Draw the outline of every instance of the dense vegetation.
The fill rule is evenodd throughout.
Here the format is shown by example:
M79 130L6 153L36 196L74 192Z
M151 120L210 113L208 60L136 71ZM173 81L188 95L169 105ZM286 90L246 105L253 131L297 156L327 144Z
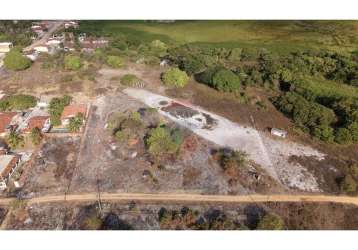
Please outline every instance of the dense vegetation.
M34 96L28 95L18 94L20 95L13 95L5 97L0 100L0 111L15 111L19 110L21 111L35 106L37 102L36 98Z
M163 83L167 86L172 87L184 87L187 83L189 79L186 73L177 68L172 68L163 73L162 78Z
M65 106L69 105L71 100L71 97L66 95L61 98L54 97L56 98L51 99L49 107L50 120L52 125L57 126L61 124L61 115L63 111Z
M19 21L4 20L0 21L0 42L13 42L15 46L26 46L30 44L31 42L31 38L34 34L31 30L30 28L32 24L32 22L23 20Z
M72 70L79 70L82 66L81 58L78 56L72 55L68 55L64 57L64 63L65 69Z
M11 51L7 53L4 59L4 64L7 69L19 71L19 70L23 70L28 68L31 66L31 62L30 59L29 59L22 55L22 54L19 50L15 49L12 49Z
M81 113L77 113L75 117L70 118L68 126L69 131L74 133L79 132L83 124L84 120L84 115Z

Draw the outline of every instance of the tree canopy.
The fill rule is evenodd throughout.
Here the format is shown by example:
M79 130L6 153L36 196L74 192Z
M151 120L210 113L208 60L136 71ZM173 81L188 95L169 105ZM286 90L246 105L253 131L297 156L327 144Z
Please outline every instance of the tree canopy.
M163 83L167 86L174 87L184 87L188 82L189 78L185 72L177 68L171 68L162 75L162 79Z
M31 60L22 55L23 54L19 51L15 49L12 49L11 51L7 53L4 59L4 64L7 69L19 71L19 70L23 70L29 68L31 65Z

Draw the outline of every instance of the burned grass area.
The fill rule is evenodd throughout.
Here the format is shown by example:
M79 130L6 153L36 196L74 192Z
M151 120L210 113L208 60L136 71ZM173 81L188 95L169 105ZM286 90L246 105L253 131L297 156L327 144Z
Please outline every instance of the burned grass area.
M279 203L233 204L220 205L210 204L145 204L132 202L120 203L94 203L81 204L72 203L58 204L36 204L24 207L20 207L12 211L7 224L7 229L21 229L44 230L54 229L61 230L204 230L252 230L259 229L260 223L266 215L273 214L283 221L282 229L295 230L358 230L358 206L329 203Z
M80 144L80 137L51 137L46 139L46 141L38 152L31 166L27 170L25 183L21 191L22 194L27 195L35 195L63 193L68 189L75 167Z

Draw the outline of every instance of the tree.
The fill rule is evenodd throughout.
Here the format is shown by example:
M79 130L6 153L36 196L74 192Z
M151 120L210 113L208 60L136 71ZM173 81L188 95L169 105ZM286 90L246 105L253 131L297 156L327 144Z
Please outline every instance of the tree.
M70 118L68 126L69 131L72 132L79 132L83 124L84 116L82 113L77 113L75 117Z
M15 49L12 49L11 51L7 53L4 59L4 64L7 69L19 71L19 70L23 70L29 68L31 65L31 60L30 60L22 55L21 52Z
M357 184L353 178L350 174L347 174L343 179L340 184L341 188L341 190L347 193L352 193L356 191L357 189Z
M351 144L352 142L352 136L350 132L347 128L340 128L336 131L335 140L336 142L340 144Z
M118 56L108 56L107 59L107 63L110 67L115 68L121 68L119 67L123 66L123 62L121 58Z
M18 94L20 95L14 95L3 98L0 101L0 111L17 110L22 110L30 108L36 106L37 102L36 98L34 96L28 95Z
M34 145L38 145L41 141L43 137L43 136L40 129L37 127L36 127L32 129L31 132L30 136L31 140Z
M235 91L240 89L240 80L238 76L230 70L224 69L217 71L214 75L212 80L212 84L214 88L220 91L226 92L230 92Z
M66 57L65 55L64 62L65 68L69 70L79 70L82 66L82 65L80 57L73 55L67 55Z
M14 131L11 131L7 138L6 139L7 143L12 149L16 149L18 147L22 147L24 144L24 140L23 136L22 136L18 134Z
M174 87L184 87L188 82L189 78L187 74L183 71L177 68L171 68L162 75L162 79L163 83L167 86Z
M152 129L149 133L149 134L148 138L146 142L148 147L148 150L153 156L158 157L168 154L172 154L176 153L179 149L180 144L177 144L171 136L170 132L165 128L161 127L159 127Z
M327 142L331 142L334 140L334 136L333 134L334 130L332 127L325 125L321 125L319 126L314 128L313 131L313 136L323 141Z
M136 75L130 74L125 74L127 75L123 75L120 79L120 83L126 86L134 86L138 85L141 81Z
M71 100L71 97L66 95L61 98L56 97L51 99L49 107L50 119L52 125L57 126L61 124L61 122L60 118L65 106L69 105Z
M285 226L283 219L277 215L272 213L267 213L269 214L264 215L262 219L260 220L258 224L257 229L262 230L283 230Z

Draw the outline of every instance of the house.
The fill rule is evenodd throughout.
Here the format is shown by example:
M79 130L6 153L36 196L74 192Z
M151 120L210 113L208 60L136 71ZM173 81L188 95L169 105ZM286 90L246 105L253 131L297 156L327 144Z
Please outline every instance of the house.
M79 42L81 47L83 51L87 51L90 52L96 49L103 48L107 46L109 42L107 39L101 38L87 37L83 37L85 38L79 38Z
M64 24L65 29L74 28L78 28L79 26L78 22L76 21L66 21Z
M69 123L70 119L74 117L79 113L83 114L84 117L86 117L87 113L87 105L85 104L72 104L74 105L69 105L65 107L62 113L61 118L61 122L63 126L67 126Z
M18 165L20 158L16 155L11 155L5 154L7 155L0 155L0 190L2 190L6 189L8 180L14 172L16 168Z
M49 46L47 45L39 45L35 47L34 46L34 50L39 53L48 53L49 51Z
M276 128L272 128L271 130L271 134L279 137L286 138L287 136L287 131L281 130Z
M15 127L12 126L12 122L18 115L18 113L16 112L0 112L0 137L2 137L7 136L5 135Z
M13 47L13 43L11 42L1 42L0 45L0 53L6 53L10 51Z
M42 131L40 132L46 133L49 131L51 126L50 121L50 117L48 116L34 116L30 118L25 125L25 128L21 131L25 133L30 133L32 130L33 129L37 127L38 128Z
M51 38L47 40L46 45L51 46L55 46L59 47L60 45L63 41L62 39L58 38Z

